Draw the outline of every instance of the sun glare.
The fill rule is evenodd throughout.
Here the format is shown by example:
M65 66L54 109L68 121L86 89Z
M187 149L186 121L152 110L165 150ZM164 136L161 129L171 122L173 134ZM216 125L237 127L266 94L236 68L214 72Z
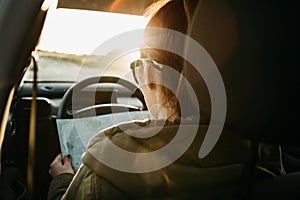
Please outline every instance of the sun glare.
M137 29L145 28L148 20L142 16L130 15L114 13L82 10L66 9L59 8L53 11L53 13L49 13L49 17L47 17L41 39L37 49L54 52L74 54L83 54L87 55L92 54L94 50L104 42L113 37L121 33Z

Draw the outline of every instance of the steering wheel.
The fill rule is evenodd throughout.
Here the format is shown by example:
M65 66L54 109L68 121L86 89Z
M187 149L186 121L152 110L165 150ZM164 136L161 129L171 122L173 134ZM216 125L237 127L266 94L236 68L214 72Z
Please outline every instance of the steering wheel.
M146 110L146 104L142 92L135 85L128 81L124 79L118 77L108 76L97 76L95 77L91 77L78 82L68 89L64 95L58 109L57 118L62 119L78 117L83 117L92 116L96 114L99 115L120 112L137 111ZM72 105L80 95L82 95L83 90L89 86L96 84L102 84L105 83L110 83L122 86L130 90L131 96L127 97L134 97L138 99L142 103L142 107L134 106L132 105L122 104L115 102L111 102L103 104L94 104L94 102L89 102L92 104L87 106L73 109L75 108ZM112 95L115 95L118 91L116 90L111 91ZM95 94L95 96L97 92L97 88ZM113 99L111 97L110 101ZM91 100L94 101L94 99Z

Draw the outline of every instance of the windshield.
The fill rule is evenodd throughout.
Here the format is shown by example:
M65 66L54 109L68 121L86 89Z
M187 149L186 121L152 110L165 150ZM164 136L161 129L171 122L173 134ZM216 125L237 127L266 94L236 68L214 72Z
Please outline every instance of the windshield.
M108 48L100 50L101 45L115 36L132 30L144 28L147 23L147 18L142 16L105 12L59 8L48 14L39 44L37 47L37 52L39 56L38 81L57 81L74 82L90 76L101 75L106 75L123 76L130 72L129 63L138 58L139 54L138 50L129 52L121 46L123 44L113 44ZM31 81L33 76L32 70L28 70L24 78L25 81ZM142 34L139 38L134 38L138 40L142 38ZM115 60L121 53L122 56Z

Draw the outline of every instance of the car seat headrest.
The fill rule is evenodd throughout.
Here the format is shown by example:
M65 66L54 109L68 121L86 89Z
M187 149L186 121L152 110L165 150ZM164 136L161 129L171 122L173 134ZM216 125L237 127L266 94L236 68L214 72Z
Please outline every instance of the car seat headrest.
M289 52L291 45L288 40L289 21L288 9L284 6L280 6L275 3L261 2L242 2L231 0L205 0L198 3L193 16L192 21L188 35L195 39L198 43L204 47L216 64L223 80L226 92L227 108L225 125L238 133L253 139L275 142L290 143L300 143L296 139L298 135L295 131L291 130L291 126L295 125L297 117L292 112L293 109L299 110L295 91L299 91L299 82L295 76L296 72L291 62L291 55ZM191 81L199 98L200 110L209 114L211 109L210 96L203 78L193 69L191 69L195 75Z

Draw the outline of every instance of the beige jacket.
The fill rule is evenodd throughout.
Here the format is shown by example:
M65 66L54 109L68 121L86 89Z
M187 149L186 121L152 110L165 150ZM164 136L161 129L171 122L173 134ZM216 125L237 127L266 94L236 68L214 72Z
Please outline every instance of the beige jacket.
M64 176L70 176L65 174L55 178L51 184L49 192L49 199L59 199L63 195L62 199L173 199L186 199L197 196L204 198L210 199L231 197L239 194L239 186L243 172L242 163L249 157L249 152L246 141L244 141L239 137L224 130L214 149L205 158L199 159L198 153L207 129L207 125L195 125L187 120L181 124L168 122L164 125L161 121L156 121L141 123L135 123L123 124L107 130L103 133L97 135L90 140L87 152L82 156L83 164L76 174L68 188L61 183ZM173 162L169 165L151 172L141 173L136 173L126 172L114 169L102 163L99 155L111 156L111 159L116 159L113 155L109 146L110 141L126 151L142 153L152 152L161 148L172 141L179 129L188 135L196 128L197 135L189 147L180 158ZM160 132L154 136L149 138L138 138L125 134L129 132L139 135L144 134L155 127L161 127ZM151 165L155 162L161 162L157 159L151 160L144 165ZM235 184L229 190L223 185L230 186L233 182ZM276 160L274 164L280 166L279 160ZM120 167L122 165L123 159L120 159ZM166 158L165 154L159 158ZM135 161L131 162L134 168Z

